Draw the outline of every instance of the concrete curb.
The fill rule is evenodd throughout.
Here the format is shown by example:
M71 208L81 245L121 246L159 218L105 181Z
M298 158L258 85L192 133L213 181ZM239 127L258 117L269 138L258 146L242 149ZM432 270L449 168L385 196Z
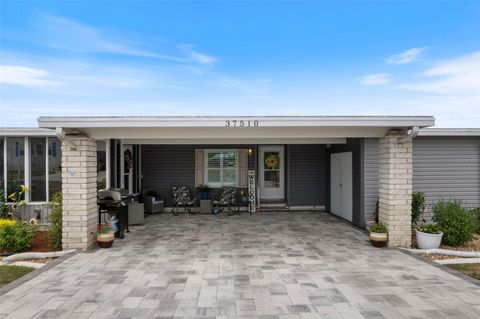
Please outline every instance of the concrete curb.
M459 278L467 281L475 285L480 286L480 280L478 280L472 277L466 275L460 272L445 266L426 259L421 256L418 255L407 250L402 249L398 248L394 248L398 251L399 251L416 259L422 261L446 272Z
M77 252L71 252L60 257L48 263L44 266L29 273L22 277L21 277L14 281L0 288L0 296L5 294L19 286L32 279L44 272L52 268L73 256Z

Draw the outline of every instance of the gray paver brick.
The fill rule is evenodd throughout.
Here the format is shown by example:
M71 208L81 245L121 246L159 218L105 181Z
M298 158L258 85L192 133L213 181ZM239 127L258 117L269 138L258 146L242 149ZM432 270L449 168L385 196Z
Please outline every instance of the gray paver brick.
M341 319L370 318L480 318L480 288L448 273L396 250L373 248L364 233L326 213L316 212L278 212L236 216L184 215L176 217L168 213L146 217L146 226L132 226L125 240L117 240L112 248L77 254L9 292L0 299L0 318L232 318L259 318L298 319L329 318Z

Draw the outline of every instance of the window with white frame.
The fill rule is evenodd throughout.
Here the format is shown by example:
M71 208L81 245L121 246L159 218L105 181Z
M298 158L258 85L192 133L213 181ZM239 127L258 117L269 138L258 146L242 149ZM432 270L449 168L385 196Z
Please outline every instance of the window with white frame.
M207 149L209 150L205 150L205 166L204 170L205 174L205 183L212 187L233 186L238 186L238 150Z
M17 190L23 184L30 190L24 195L27 202L45 202L51 199L52 195L56 192L61 191L61 143L56 137L0 137L0 191L3 191L5 197Z

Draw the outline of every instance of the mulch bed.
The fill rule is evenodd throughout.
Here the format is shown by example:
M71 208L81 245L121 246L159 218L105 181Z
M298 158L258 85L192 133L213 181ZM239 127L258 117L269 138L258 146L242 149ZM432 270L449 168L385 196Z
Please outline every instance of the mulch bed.
M49 246L47 231L37 231L32 240L31 247L24 252L52 252L57 250Z

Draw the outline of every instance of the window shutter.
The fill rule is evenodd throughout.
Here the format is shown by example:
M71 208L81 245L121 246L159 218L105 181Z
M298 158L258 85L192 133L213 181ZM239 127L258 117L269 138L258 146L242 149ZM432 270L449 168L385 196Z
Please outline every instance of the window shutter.
M242 188L246 188L247 186L248 162L248 150L246 149L240 149L239 152L239 171L238 182L238 186Z
M204 184L204 150L202 149L196 149L195 152L195 186L197 186L201 184Z

